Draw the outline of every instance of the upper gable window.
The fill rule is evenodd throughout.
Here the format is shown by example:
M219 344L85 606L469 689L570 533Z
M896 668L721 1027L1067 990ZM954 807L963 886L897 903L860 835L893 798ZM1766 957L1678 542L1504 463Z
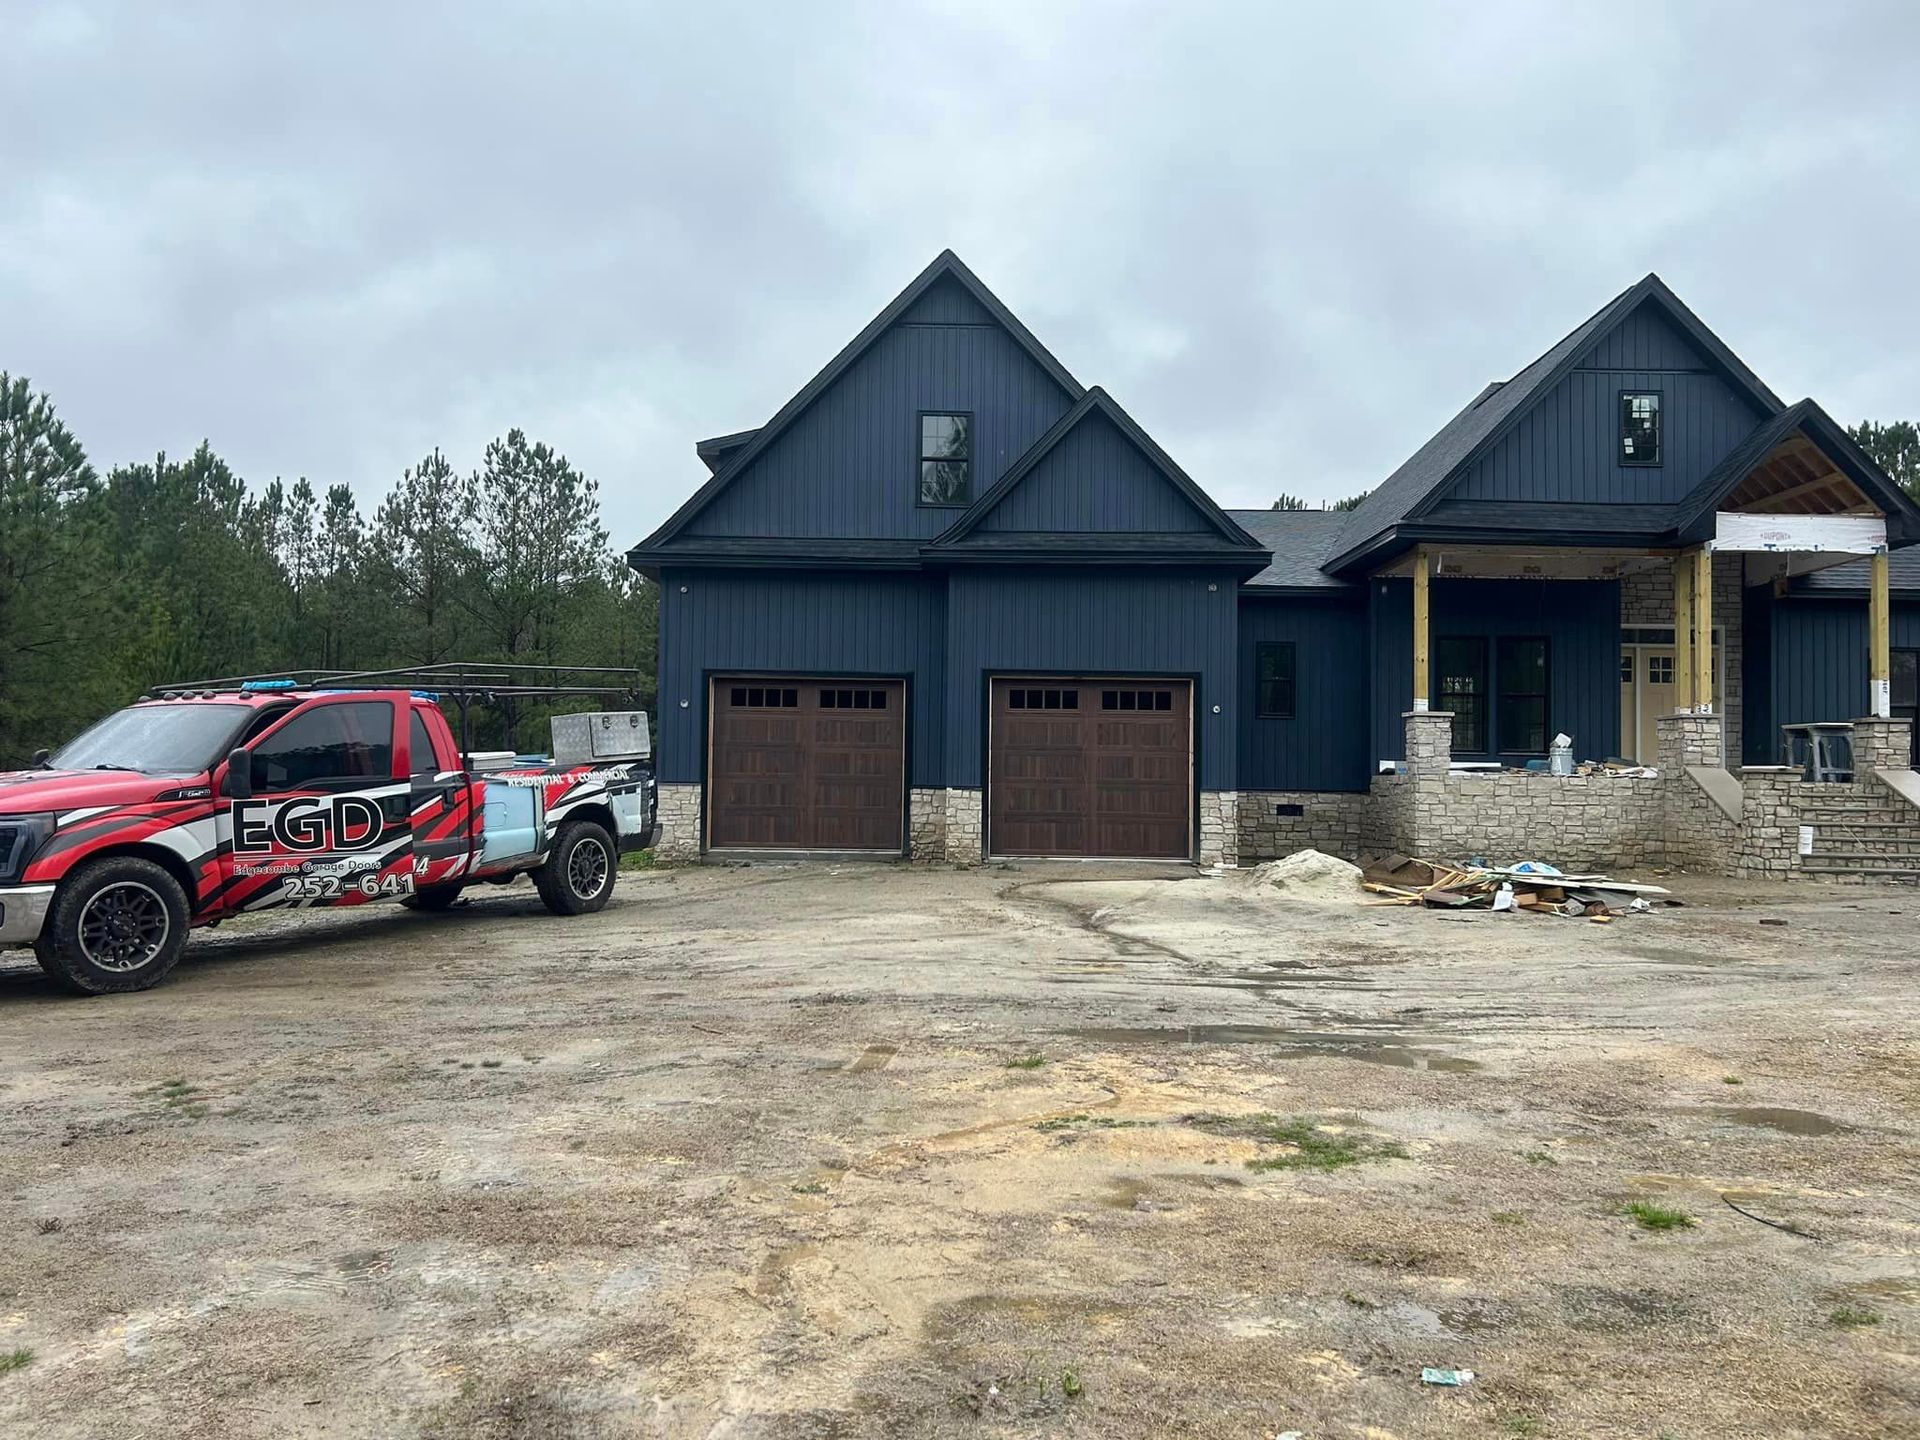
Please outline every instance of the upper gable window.
M918 499L920 504L938 506L963 505L969 502L973 416L967 413L923 412L919 418L919 455Z
M1620 464L1634 466L1657 466L1662 463L1661 398L1660 392L1622 392L1620 399Z

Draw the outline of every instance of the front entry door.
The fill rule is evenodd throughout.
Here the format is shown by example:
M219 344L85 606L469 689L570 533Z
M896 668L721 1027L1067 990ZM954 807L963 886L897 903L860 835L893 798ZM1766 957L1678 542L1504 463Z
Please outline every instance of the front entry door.
M1629 642L1622 645L1620 674L1621 686L1620 757L1646 766L1657 762L1657 719L1673 714L1676 701L1676 649L1671 643ZM1725 676L1721 632L1716 629L1714 652L1716 712L1725 714ZM1671 636L1671 629L1642 630L1629 634Z

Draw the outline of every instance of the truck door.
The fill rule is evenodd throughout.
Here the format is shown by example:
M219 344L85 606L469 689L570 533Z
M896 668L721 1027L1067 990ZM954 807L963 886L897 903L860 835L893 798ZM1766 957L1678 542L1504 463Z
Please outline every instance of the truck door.
M413 843L413 881L416 888L458 884L470 870L478 820L474 805L474 788L452 752L443 753L419 708L409 708L410 795Z
M287 906L347 905L411 893L413 860L408 777L397 772L395 739L396 705L390 698L326 698L301 706L253 742L253 796L229 801L232 846L223 859L222 909L229 912Z

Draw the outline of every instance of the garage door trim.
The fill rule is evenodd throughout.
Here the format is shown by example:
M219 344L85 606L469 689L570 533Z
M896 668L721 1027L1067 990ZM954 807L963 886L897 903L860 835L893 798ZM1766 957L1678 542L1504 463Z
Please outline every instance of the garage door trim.
M701 769L699 832L703 853L771 859L781 857L831 858L905 857L910 853L913 734L913 675L904 672L884 671L710 667L702 671ZM868 849L783 849L753 846L715 846L712 840L714 801L713 756L716 688L721 681L772 682L828 686L846 683L879 682L900 686L900 844L896 847Z
M1050 857L1021 854L1003 855L994 848L992 793L993 777L993 729L996 709L994 695L996 684L1032 681L1041 685L1113 686L1133 683L1186 685L1188 716L1187 854L1183 857L1102 856L1063 856L1058 858L1154 864L1192 863L1199 855L1199 779L1201 768L1201 674L1193 671L1064 671L990 669L981 671L981 814L983 858L990 860L1030 860Z

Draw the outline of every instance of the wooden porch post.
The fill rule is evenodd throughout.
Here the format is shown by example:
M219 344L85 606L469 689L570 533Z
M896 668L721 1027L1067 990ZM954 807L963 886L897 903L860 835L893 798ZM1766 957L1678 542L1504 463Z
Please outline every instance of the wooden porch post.
M1674 557L1672 564L1673 590L1673 620L1675 643L1674 689L1675 708L1677 713L1691 713L1694 704L1692 647L1693 633L1693 608L1692 604L1693 568L1690 555L1682 554Z
M1870 715L1880 718L1890 718L1890 608L1888 551L1883 547L1874 552L1871 558L1870 601Z
M1426 712L1430 710L1430 678L1429 557L1425 546L1416 546L1414 553L1413 590L1413 711Z
M1692 689L1694 707L1697 713L1708 714L1714 712L1717 698L1714 689L1712 553L1703 545L1694 552L1692 581L1694 630L1692 646L1694 670Z

